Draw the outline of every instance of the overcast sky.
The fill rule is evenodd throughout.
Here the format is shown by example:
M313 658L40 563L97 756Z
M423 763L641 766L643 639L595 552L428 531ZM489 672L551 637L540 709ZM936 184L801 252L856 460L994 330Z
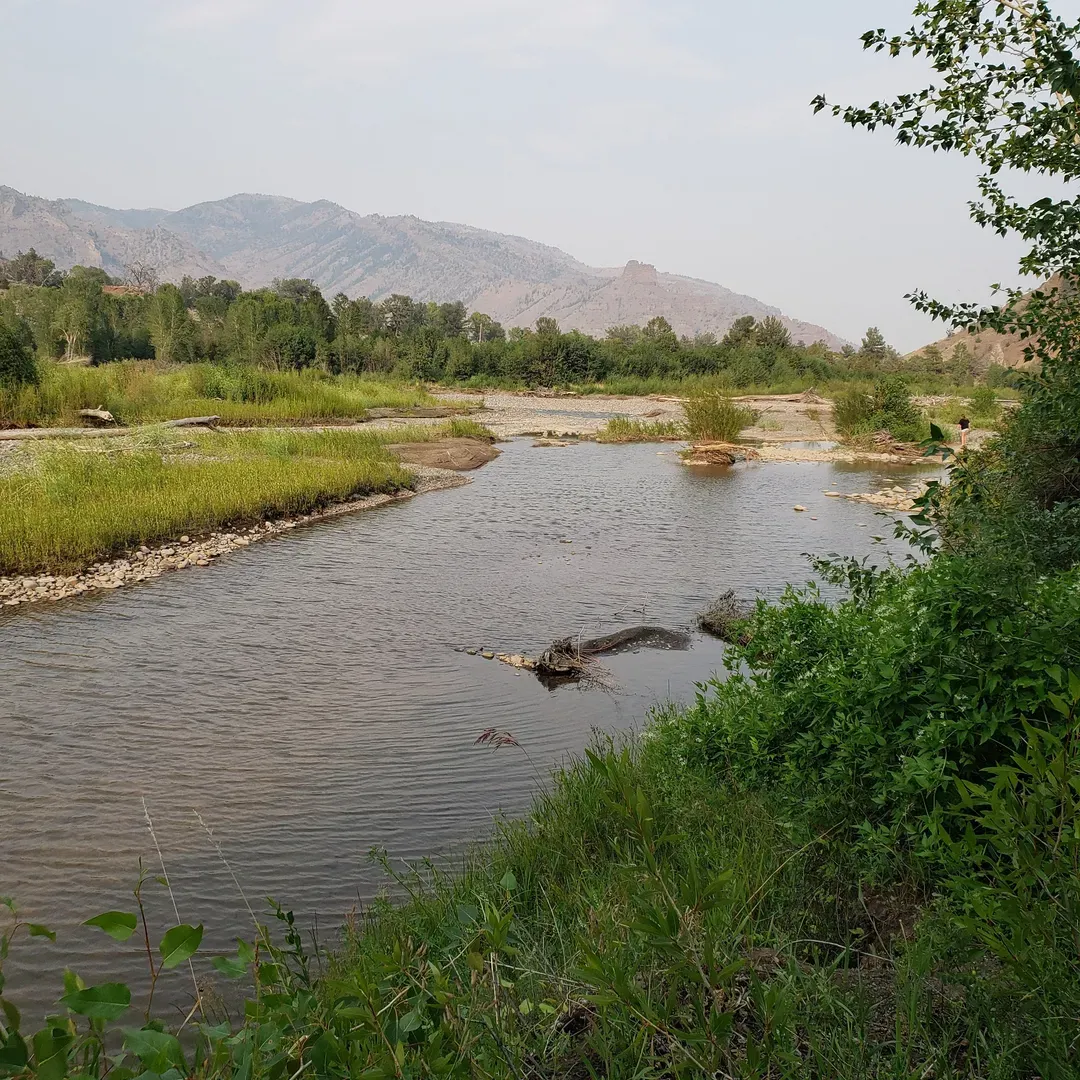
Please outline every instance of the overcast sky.
M0 0L0 99L5 102L0 182L41 197L77 197L112 206L182 206L248 191L336 201L353 210L463 222L552 244L593 265L615 266L635 257L665 270L714 280L856 340L873 323L904 351L941 336L941 330L906 306L902 295L918 285L946 299L984 299L990 282L1015 280L1016 247L976 228L965 216L975 170L964 160L893 146L889 134L855 132L807 105L818 91L839 102L863 102L922 82L926 74L913 64L862 52L859 36L872 26L907 27L912 0L307 0Z

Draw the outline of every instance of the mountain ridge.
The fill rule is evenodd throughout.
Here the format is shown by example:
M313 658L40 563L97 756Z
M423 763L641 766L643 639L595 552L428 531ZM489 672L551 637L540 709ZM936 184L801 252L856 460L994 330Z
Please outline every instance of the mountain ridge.
M305 202L278 195L245 192L171 211L154 208L114 209L74 198L46 200L0 185L0 253L34 248L64 268L83 262L122 276L126 265L140 259L157 265L163 281L208 274L238 280L246 289L270 284L276 278L311 278L328 294L381 297L403 292L419 300L459 300L508 326L529 325L542 316L555 317L562 327L602 335L612 324L642 324L658 314L664 316L679 334L722 333L741 315L781 317L798 342L824 341L837 349L845 340L821 326L783 314L779 308L704 279L659 272L652 265L632 260L625 268L592 268L557 247L456 222L430 221L411 215L361 215L327 199Z

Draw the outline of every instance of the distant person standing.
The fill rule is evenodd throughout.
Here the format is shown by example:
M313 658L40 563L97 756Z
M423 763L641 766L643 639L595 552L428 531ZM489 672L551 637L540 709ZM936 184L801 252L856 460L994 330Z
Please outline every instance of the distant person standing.
M960 443L961 449L966 449L968 441L968 437L970 425L970 420L966 417L961 417L958 422L960 433Z

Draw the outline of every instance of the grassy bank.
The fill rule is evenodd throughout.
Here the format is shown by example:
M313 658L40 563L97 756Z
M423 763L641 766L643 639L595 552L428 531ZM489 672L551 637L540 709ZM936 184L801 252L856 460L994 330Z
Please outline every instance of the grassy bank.
M624 751L603 745L562 772L524 820L503 825L493 843L448 877L438 872L398 879L393 891L406 902L378 901L348 926L342 949L317 965L289 915L259 934L259 949L242 942L235 956L215 958L213 978L252 979L245 1023L212 1009L183 1045L158 1024L142 1035L122 983L83 988L73 974L50 1037L18 1044L9 1012L6 1061L59 1049L84 1076L126 1076L143 1071L208 1076L425 1077L703 1077L987 1078L1072 1076L1065 1024L1047 1025L1047 1015L1062 1002L1027 994L1009 965L986 953L915 877L865 884L866 867L830 833L699 767L687 768L662 738ZM106 1019L126 1026L126 1060L119 1066L102 1051ZM131 933L137 916L109 913L97 922L109 932ZM168 931L197 948L202 926ZM53 1075L45 1069L6 1069L0 1056L0 1075Z
M81 408L107 409L120 424L143 424L189 416L220 415L222 423L236 425L326 421L362 418L369 407L406 408L439 404L417 384L358 376L331 376L318 371L276 372L202 364L162 365L144 361L128 361L92 367L45 364L40 383L17 386L0 384L0 427L79 426Z
M39 444L21 451L18 468L9 465L0 476L0 574L72 570L131 547L214 530L228 524L252 523L271 517L301 513L363 493L392 491L409 485L410 476L385 449L386 438L376 433L331 430L318 432L205 432L190 436L150 431L130 440L112 440L89 447ZM409 434L426 436L430 427Z

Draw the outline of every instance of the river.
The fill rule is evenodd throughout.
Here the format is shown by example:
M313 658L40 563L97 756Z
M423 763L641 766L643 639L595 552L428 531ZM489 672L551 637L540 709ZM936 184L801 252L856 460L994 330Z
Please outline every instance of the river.
M640 724L653 704L685 699L721 665L722 646L698 635L689 652L630 652L606 662L615 689L545 688L533 677L459 650L470 648L535 653L557 636L600 633L641 622L687 627L708 600L728 588L771 596L811 576L804 552L886 556L892 527L862 504L823 496L823 489L864 492L917 470L818 463L772 464L702 471L681 467L671 448L585 444L542 450L518 439L466 486L307 527L229 555L208 568L170 574L145 585L0 615L0 893L15 896L26 916L56 929L60 941L23 941L5 964L6 993L37 1018L57 999L63 966L71 965L90 982L133 975L141 961L137 939L120 946L79 921L106 909L130 910L139 861L161 872L141 804L146 798L183 921L206 923L205 949L223 951L251 926L231 877L192 811L211 827L241 885L260 910L272 894L331 945L345 913L379 889L383 873L366 858L371 847L384 846L395 861L451 853L487 834L496 815L524 809L543 772L585 746L593 729L625 730ZM523 748L485 749L474 742L488 726L510 731ZM148 908L162 930L173 920L163 889L151 886ZM183 996L182 973L167 992Z

